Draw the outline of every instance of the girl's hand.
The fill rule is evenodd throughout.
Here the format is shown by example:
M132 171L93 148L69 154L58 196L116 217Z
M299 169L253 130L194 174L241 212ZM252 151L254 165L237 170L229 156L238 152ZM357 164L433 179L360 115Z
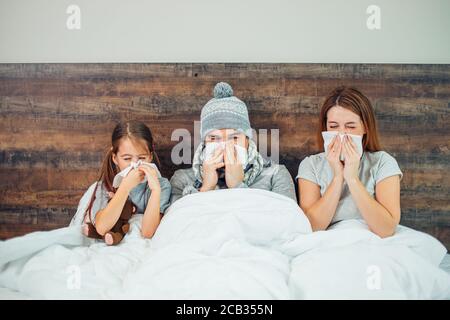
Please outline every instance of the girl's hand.
M349 182L349 181L353 180L358 179L358 174L360 159L360 157L357 151L356 145L354 143L351 138L346 135L345 134L342 148L345 159L345 163L343 172L345 181Z
M232 188L236 186L242 182L244 178L244 172L242 166L237 157L236 152L233 141L226 142L225 149L224 157L225 167L225 178L228 188Z
M119 188L124 185L127 189L129 191L139 184L144 179L145 173L141 171L136 169L132 169L124 179L123 179L121 184Z
M147 178L147 182L150 189L150 190L154 191L156 190L160 190L160 185L157 172L155 169L147 165L142 165L138 167L138 170L144 173Z
M205 160L202 165L203 170L202 175L203 184L200 191L207 191L212 190L216 187L218 180L218 176L217 169L224 167L223 156L223 149L217 148L214 152L213 157L208 160Z
M327 160L333 171L334 175L334 177L339 178L343 178L343 173L344 167L341 161L340 160L340 156L342 149L342 143L339 135L336 135L330 144L329 144L327 152Z

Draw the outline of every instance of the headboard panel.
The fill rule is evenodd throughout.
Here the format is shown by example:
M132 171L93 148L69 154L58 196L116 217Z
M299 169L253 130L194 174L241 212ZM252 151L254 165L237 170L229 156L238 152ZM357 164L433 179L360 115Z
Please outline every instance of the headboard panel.
M67 225L82 194L95 179L115 122L119 120L138 119L149 125L155 136L159 156L163 164L162 172L168 179L179 166L171 162L171 150L179 141L171 141L172 131L178 128L187 128L193 136L194 120L199 120L201 107L211 98L213 85L219 81L227 81L232 85L236 95L248 104L252 128L260 129L279 129L280 145L280 162L286 165L294 178L298 165L305 156L318 152L315 140L319 107L325 95L336 86L345 84L357 87L371 99L375 108L383 148L396 157L404 174L401 197L402 209L402 224L430 233L450 248L450 65L308 64L0 64L0 238L7 238L38 230L47 230Z

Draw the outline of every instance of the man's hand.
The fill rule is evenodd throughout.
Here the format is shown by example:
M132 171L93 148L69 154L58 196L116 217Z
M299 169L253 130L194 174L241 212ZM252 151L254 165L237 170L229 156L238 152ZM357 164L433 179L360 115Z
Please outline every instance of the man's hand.
M218 176L217 169L224 167L223 156L223 150L217 148L214 153L212 158L204 161L202 166L203 170L202 175L203 184L199 191L202 192L207 191L214 190L217 184L218 180Z
M244 179L244 172L241 164L238 159L233 141L228 141L225 146L224 154L225 170L225 177L226 183L228 188L233 188L240 184Z

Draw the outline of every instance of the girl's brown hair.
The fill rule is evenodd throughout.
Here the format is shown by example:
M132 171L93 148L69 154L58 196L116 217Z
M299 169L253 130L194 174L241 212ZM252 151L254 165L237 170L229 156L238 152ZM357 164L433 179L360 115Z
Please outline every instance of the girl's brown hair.
M317 137L317 140L319 147L323 148L323 138L321 132L323 131L327 131L327 114L330 109L335 106L340 106L347 109L360 116L360 117L365 128L366 133L363 137L362 143L364 152L365 151L373 152L381 150L374 111L371 103L369 99L357 89L345 86L341 86L332 91L326 98L321 108L319 120L319 129Z
M116 174L119 173L119 169L113 161L113 154L117 154L120 144L123 139L130 139L132 142L140 145L147 149L153 157L153 161L159 169L160 167L160 162L154 147L154 140L151 131L144 123L136 121L128 121L126 122L121 122L116 125L112 133L111 140L111 144L104 158L94 191L92 195L87 209L85 214L89 214L90 222L94 223L91 216L91 212L98 186L101 183L108 192L115 192L116 190L113 186L113 180Z

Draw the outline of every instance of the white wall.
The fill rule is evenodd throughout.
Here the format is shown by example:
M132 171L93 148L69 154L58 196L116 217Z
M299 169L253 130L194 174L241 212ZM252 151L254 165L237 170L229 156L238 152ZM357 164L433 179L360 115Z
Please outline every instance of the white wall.
M302 62L345 63L450 63L450 0L279 0L273 1L257 0L33 0L0 0L0 62L244 62ZM65 11L70 4L77 4L81 10L81 30L70 30L65 26L69 15ZM367 7L372 4L381 7L381 30L369 30L365 24L369 16L366 12Z

